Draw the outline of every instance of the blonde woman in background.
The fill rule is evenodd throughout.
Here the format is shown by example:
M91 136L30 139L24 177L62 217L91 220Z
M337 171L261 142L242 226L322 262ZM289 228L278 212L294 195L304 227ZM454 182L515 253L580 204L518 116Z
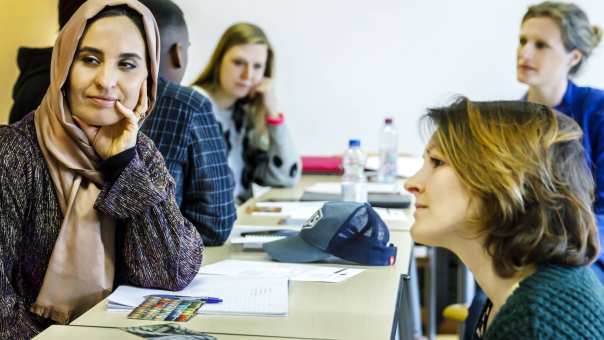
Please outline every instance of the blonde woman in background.
M236 184L235 195L241 203L252 196L252 183L268 186L294 186L300 178L301 168L300 159L290 135L284 123L284 114L278 110L273 91L272 77L274 76L274 50L266 35L258 26L248 23L237 23L228 28L221 37L205 69L192 86L212 99L218 121L221 126L227 147L229 165L233 171Z
M572 3L544 2L530 7L522 19L517 55L517 80L529 86L525 99L529 101L543 104L552 107L574 119L582 129L584 134L582 141L588 163L596 182L595 200L593 208L600 234L604 233L604 91L594 88L578 86L571 80L581 69L601 40L602 32L599 27L591 25L585 12ZM604 256L600 254L593 267L600 280L604 284Z
M516 58L518 82L528 85L528 90L523 99L552 107L574 119L582 129L584 134L582 141L587 162L595 180L595 201L593 207L600 236L604 230L604 91L594 88L578 86L570 79L582 70L585 63L599 44L603 33L600 28L591 24L585 12L575 4L549 1L530 6L522 18ZM469 315L465 323L464 340L472 339L472 331L478 320L479 314L485 304L486 296L478 289L471 305ZM591 266L600 281L604 283L604 257L601 252Z

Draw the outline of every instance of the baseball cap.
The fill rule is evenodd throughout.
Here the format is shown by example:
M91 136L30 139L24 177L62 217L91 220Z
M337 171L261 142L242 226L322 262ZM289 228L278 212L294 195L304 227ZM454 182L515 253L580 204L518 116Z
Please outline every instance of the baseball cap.
M368 203L346 202L327 202L306 221L301 230L297 235L264 244L263 249L276 261L302 263L321 261L335 256L347 261L351 261L359 264L384 266L394 264L396 257L396 247L389 243L389 231L384 222Z

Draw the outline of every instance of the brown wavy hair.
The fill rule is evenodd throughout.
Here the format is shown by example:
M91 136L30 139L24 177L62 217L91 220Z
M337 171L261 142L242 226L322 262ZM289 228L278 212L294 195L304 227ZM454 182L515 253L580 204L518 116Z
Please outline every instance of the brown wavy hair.
M203 88L210 93L214 92L219 86L219 73L225 55L229 49L237 45L254 44L261 44L267 46L268 52L264 76L272 78L274 71L274 50L268 38L262 29L254 24L242 22L232 25L224 32L212 54L208 63L200 75L192 84ZM263 96L257 96L252 99L246 97L238 100L235 104L235 110L242 110L245 114L245 119L252 123L260 133L266 132L266 121L267 111L266 104Z
M466 98L460 98L448 107L430 109L424 118L434 132L432 142L448 160L471 195L472 199L478 199L480 204L470 223L478 236L484 236L484 247L492 258L495 271L502 277L510 277L528 265L555 264L573 266L582 266L590 263L598 256L599 242L592 209L594 185L593 178L587 166L582 145L582 131L574 120L543 105L522 101L473 102Z

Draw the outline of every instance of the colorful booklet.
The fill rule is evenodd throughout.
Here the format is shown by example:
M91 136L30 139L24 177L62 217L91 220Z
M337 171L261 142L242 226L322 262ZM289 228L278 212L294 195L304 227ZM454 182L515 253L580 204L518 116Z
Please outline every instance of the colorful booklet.
M181 322L188 321L192 316L196 314L198 310L205 302L201 299L186 299L175 297L162 297L154 295L150 295L128 315L129 319L136 319L162 321L174 321Z

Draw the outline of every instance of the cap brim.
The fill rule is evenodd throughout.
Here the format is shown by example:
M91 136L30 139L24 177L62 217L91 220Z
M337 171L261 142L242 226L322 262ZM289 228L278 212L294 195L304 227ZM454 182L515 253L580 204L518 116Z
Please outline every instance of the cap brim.
M263 244L263 249L275 260L281 262L306 263L320 261L329 258L331 255L307 243L298 236L292 236L279 240L266 243Z

